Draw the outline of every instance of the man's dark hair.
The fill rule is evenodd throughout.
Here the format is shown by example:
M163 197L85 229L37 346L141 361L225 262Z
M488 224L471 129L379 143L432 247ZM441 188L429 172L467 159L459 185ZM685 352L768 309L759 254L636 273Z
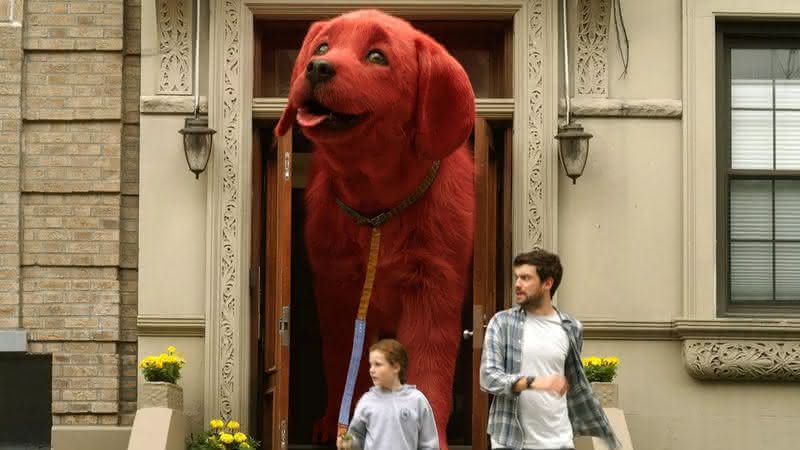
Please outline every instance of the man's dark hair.
M551 297L555 295L557 289L560 284L563 273L563 268L561 264L560 259L556 254L540 249L535 249L529 252L523 253L516 256L513 261L513 267L516 268L523 265L530 265L535 267L537 274L543 283L548 278L553 278L553 284L550 293Z

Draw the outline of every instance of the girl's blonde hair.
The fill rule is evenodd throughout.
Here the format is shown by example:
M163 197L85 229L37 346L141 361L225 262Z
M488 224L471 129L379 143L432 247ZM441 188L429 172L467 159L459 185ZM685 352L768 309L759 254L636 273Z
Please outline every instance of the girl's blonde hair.
M398 341L394 339L383 339L369 347L369 352L378 351L382 353L389 364L396 364L400 367L399 376L400 382L404 384L406 383L406 376L408 365L408 355L403 345Z

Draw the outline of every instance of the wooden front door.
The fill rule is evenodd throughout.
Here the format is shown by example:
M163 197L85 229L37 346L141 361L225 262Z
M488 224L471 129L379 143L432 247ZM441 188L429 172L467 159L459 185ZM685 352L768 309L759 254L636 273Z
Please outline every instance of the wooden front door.
M472 450L483 450L489 448L486 430L490 398L479 388L479 371L485 328L492 316L499 310L505 307L508 291L505 279L510 263L510 229L508 205L510 205L510 168L507 164L510 158L511 128L493 127L484 119L477 118L474 131L475 191L476 199L476 223L474 245L473 268L472 330L465 330L465 338L471 334L472 359L471 388L472 416L471 420ZM499 146L495 144L495 138L501 139Z
M262 164L254 164L254 230L264 230L254 232L253 245L253 262L255 281L252 292L257 314L252 328L256 331L255 378L260 398L255 405L255 414L258 419L257 432L265 448L285 450L289 448L288 428L290 357L289 335L291 292L291 215L292 175L291 166L292 134L274 139L270 145L262 145L271 135L271 128L255 130L254 137L254 161Z

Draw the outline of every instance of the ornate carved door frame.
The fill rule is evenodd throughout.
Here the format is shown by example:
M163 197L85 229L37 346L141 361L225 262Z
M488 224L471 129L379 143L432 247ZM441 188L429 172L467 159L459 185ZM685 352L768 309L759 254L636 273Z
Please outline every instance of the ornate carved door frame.
M210 2L209 111L211 126L218 131L208 177L206 326L204 394L205 418L221 416L238 418L246 428L249 422L249 401L253 395L249 373L249 263L251 194L251 173L253 90L252 64L254 15L280 18L326 16L361 7L379 7L391 13L414 18L513 18L514 28L514 118L513 158L512 167L512 246L515 253L535 246L552 248L556 242L557 157L554 152L552 135L556 132L558 71L557 8L553 2L542 0L372 0L331 1L309 0L222 0Z

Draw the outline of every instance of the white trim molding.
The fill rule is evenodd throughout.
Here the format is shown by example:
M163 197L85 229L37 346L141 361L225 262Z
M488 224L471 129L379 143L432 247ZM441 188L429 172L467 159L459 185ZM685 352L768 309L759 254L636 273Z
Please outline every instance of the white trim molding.
M683 0L683 148L683 315L689 320L677 323L677 329L683 331L685 338L683 355L686 368L693 377L704 380L800 381L800 350L797 321L751 320L732 320L717 317L716 211L716 68L716 24L718 19L770 19L797 20L800 16L800 3L789 0L763 0L756 2L744 0Z
M716 24L718 19L738 18L744 20L755 18L795 20L800 18L800 2L788 0L764 0L757 2L742 0L683 0L683 119L683 218L683 316L692 319L714 320L717 316L717 266L715 245L716 241L716 189L715 185L716 161Z
M507 116L510 106L514 123L513 158L512 218L514 225L512 245L515 251L537 247L554 248L556 241L556 212L557 163L553 139L557 123L557 18L558 8L554 2L542 0L369 0L223 0L210 3L209 113L210 125L219 133L208 174L207 260L205 418L220 415L242 419L245 429L248 421L248 405L253 397L249 377L249 310L248 291L251 201L250 197L252 117L265 114L273 118L278 112L278 104L272 99L261 99L254 104L252 62L254 17L278 19L326 17L361 7L376 7L411 19L444 18L449 19L482 18L514 20L513 52L514 94L512 104L505 101L485 104L487 114Z

